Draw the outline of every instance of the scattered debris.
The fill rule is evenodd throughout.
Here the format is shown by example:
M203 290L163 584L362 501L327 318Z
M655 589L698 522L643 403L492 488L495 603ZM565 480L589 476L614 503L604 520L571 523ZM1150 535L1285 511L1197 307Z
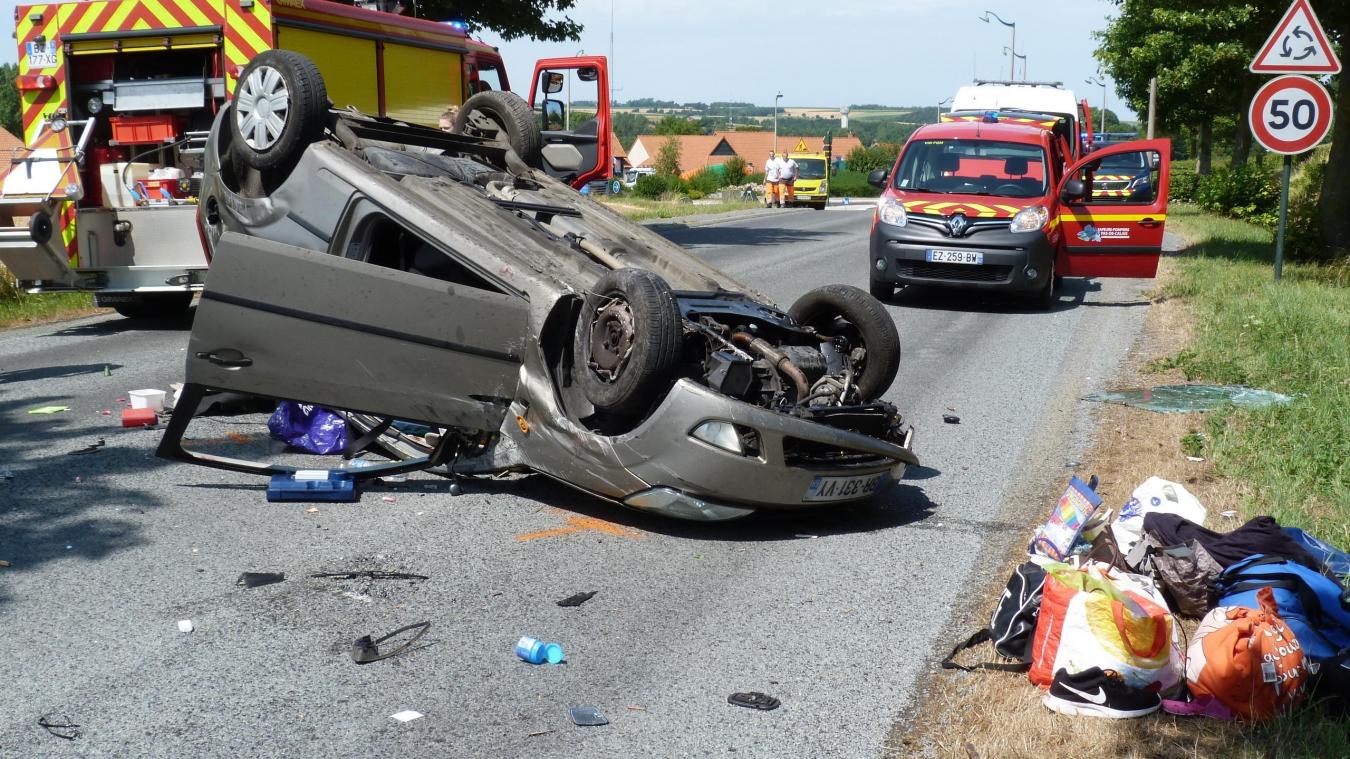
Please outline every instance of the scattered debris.
M272 476L267 491L267 501L274 502L318 501L323 502L355 502L359 500L359 495L350 476L340 471L324 470L300 470L290 474L280 474Z
M111 371L110 366L105 364L104 371L104 376L107 377L111 377Z
M1196 456L1189 456L1189 455L1185 457L1187 461L1194 462L1203 462L1206 460L1202 457Z
M37 723L53 736L67 740L74 740L81 735L80 725L72 723L69 717L65 715L46 714L38 718Z
M595 707L584 706L586 707L570 707L569 714L575 725L582 726L599 726L609 724L609 720Z
M11 563L7 560L0 560L0 568L7 568L11 566Z
M1082 462L1073 460L1066 460L1064 464L1064 468L1077 468L1082 466Z
M166 392L158 389L143 389L129 391L130 405L132 409L149 409L157 412L163 410Z
M1208 411L1227 404L1245 408L1255 408L1287 403L1293 398L1274 392L1233 385L1184 384L1130 389L1089 394L1082 400L1122 404L1159 413L1187 413Z
M305 513L311 514L315 513L319 513L319 509L315 507L311 507L307 509L306 508Z
M555 732L557 731L553 729L548 729L546 730L536 731L527 734L527 737L537 737Z
M1221 516L1227 518L1236 518L1238 512L1235 510L1226 510L1221 512Z
M404 723L423 717L425 715L413 710L405 710L391 715L391 718Z
M243 572L236 581L236 585L252 588L283 582L285 578L284 573L262 572Z
M69 451L67 455L82 455L96 452L103 448L106 444L104 438L99 438L97 442L89 445L81 449Z
M647 712L648 708L644 705L631 705L625 708L629 711Z
M411 646L423 636L430 626L429 620L400 628L378 639L373 639L369 634L355 640L350 654L354 662L358 664L365 664L397 656L410 650ZM379 645L397 636L414 630L417 631L406 640L393 648L382 653L379 649Z
M370 570L354 570L342 572L324 572L311 574L310 578L343 579L355 579L362 578L374 580L429 580L430 576L401 572Z
M184 619L186 620L178 620L177 626L180 632L189 633L194 631L195 627L193 621Z
M945 423L950 424L960 424L960 417L956 415L952 414L944 414L942 418Z
M396 503L397 499L393 496L386 495L381 498L383 502L391 504Z
M776 698L760 692L737 692L728 697L728 704L759 710L769 711L778 708L781 702Z
M580 592L556 602L559 607L578 607L596 595L599 591L590 591L588 592Z
M26 412L31 415L48 415L70 410L70 406L59 406L53 405L51 406L44 406L31 409Z
M125 428L136 427L151 427L158 423L158 417L156 413L153 409L145 408L137 409L129 408L123 408L121 415L121 426Z
M564 653L562 647L556 643L547 643L528 636L522 636L515 645L515 653L522 660L535 665L541 664L546 662L550 664L558 664L564 661Z
M6 469L0 469L0 480L7 481L14 479L14 474L12 470Z

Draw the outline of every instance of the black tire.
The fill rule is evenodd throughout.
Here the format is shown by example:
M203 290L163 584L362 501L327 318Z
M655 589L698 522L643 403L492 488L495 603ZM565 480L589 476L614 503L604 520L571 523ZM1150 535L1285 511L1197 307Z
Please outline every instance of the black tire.
M878 300L883 302L887 301L895 295L895 287L893 284L869 279L869 293Z
M541 158L542 136L529 105L519 96L508 91L490 90L475 94L466 100L457 113L453 128L454 133L502 139L528 166L537 167Z
M189 311L193 298L193 293L156 293L138 296L135 300L113 304L112 307L122 316L135 319L166 319L180 317Z
M645 270L625 268L608 273L599 280L583 307L574 335L574 378L584 395L599 411L616 415L640 415L648 410L661 392L673 381L683 336L682 318L675 298L668 284L656 274Z
M240 75L229 117L232 147L237 157L248 166L261 171L277 170L288 171L300 157L306 147L322 138L328 122L329 101L322 76L314 62L301 54L284 50L268 50L255 57ZM281 123L280 128L256 118L259 114L277 115L277 105L283 95L286 101L284 114L277 117Z
M890 387L898 371L901 353L898 329L883 305L874 297L856 287L835 284L821 287L804 294L789 309L790 316L799 324L815 328L820 334L844 339L852 350L862 346L866 352L861 364L861 370L855 380L860 396L867 401L876 399Z
M826 209L827 202L820 202L812 204L812 208L822 211Z
M1056 293L1060 278L1055 274L1053 262L1052 261L1051 266L1050 276L1047 277L1044 285L1032 295L1031 300L1034 307L1039 310L1050 310L1055 304L1057 300Z

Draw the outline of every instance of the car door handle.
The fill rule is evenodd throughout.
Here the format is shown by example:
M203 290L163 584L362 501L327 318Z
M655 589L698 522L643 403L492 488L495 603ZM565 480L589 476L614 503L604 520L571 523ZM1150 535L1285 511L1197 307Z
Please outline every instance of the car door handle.
M195 354L197 358L207 360L216 365L228 368L237 368L248 367L252 365L252 359L242 355L236 351L231 350L227 352L233 355L220 355L214 352L199 352Z
M1139 221L1141 227L1148 228L1153 228L1159 226L1161 222L1152 218L1147 217Z

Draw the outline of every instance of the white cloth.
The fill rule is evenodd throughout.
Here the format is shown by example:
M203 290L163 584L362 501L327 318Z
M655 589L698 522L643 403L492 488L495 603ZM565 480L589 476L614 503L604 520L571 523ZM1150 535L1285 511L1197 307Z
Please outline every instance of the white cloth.
M780 161L780 181L792 181L796 179L798 171L798 166L794 160L789 157Z
M765 180L768 182L775 182L780 181L782 164L779 158L776 157L766 160L765 167Z

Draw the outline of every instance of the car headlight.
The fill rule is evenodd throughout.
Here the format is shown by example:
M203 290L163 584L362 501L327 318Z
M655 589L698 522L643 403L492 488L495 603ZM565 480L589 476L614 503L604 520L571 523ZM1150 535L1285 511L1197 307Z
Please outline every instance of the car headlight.
M694 438L734 454L746 456L759 456L759 442L758 435L753 429L718 420L707 420L696 426L689 434Z
M894 198L887 197L879 201L877 208L878 219L883 223L895 226L904 226L908 220L904 206Z
M1043 206L1033 206L1024 209L1015 215L1009 227L1011 232L1034 232L1043 228L1049 219L1049 211Z

